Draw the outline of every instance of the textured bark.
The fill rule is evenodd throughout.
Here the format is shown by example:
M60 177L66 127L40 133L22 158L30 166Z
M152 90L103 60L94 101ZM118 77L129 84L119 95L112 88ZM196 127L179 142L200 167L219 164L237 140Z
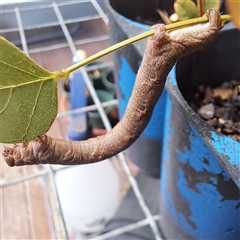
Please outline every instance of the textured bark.
M133 91L124 116L118 124L109 132L105 135L79 142L55 139L45 135L35 140L28 143L24 142L20 145L16 145L12 148L5 148L3 155L9 166L17 166L35 164L60 164L67 165L84 164L96 162L106 159L115 155L129 147L140 135L150 120L154 107L162 92L168 73L179 58L200 49L212 40L222 27L222 23L218 11L214 10L210 10L206 13L209 17L209 22L205 24L201 24L169 32L165 31L164 25L158 24L153 26L156 32L153 37L149 37L143 59L137 75Z

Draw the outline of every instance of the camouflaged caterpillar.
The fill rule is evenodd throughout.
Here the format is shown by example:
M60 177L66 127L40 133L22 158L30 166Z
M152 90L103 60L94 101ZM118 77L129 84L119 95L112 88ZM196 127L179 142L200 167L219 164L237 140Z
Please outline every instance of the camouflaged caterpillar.
M218 10L209 9L206 14L209 19L209 23L196 25L168 32L165 31L164 25L160 24L154 25L155 33L150 39L149 37L143 59L137 75L132 95L130 99L124 116L118 124L109 132L102 136L78 142L55 139L45 135L35 140L28 142L23 142L22 145L16 145L12 148L5 148L3 155L6 161L9 166L16 166L38 164L53 164L72 165L92 163L104 160L115 155L129 147L140 135L150 120L153 109L161 94L168 74L177 60L183 56L200 49L212 40L222 27L222 22Z

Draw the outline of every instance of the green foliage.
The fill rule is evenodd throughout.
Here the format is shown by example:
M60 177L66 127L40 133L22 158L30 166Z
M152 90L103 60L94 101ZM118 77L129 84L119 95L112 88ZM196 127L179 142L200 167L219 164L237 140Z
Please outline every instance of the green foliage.
M174 9L177 14L179 19L177 20L181 21L189 19L198 17L198 9L196 5L190 0L176 0L174 4Z
M207 10L211 8L218 9L219 9L220 5L220 0L197 0L197 5L191 0L176 0L174 3L174 7L175 13L169 17L168 17L166 13L161 11L162 10L157 10L164 21L167 24L172 23L170 22L182 21L199 17L203 16L206 11Z
M38 136L44 135L51 126L57 114L57 90L56 81L58 77L58 74L49 72L39 66L16 47L4 39L0 37L0 99L0 142L9 143L17 143L24 140L29 141L34 139Z

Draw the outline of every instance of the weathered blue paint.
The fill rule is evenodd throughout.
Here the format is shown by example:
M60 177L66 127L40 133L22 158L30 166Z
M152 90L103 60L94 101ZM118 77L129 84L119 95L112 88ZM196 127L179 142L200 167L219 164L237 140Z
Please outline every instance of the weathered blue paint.
M214 144L214 147L218 153L223 154L221 155L226 156L229 158L228 162L231 163L235 167L239 169L240 169L240 143L236 141L231 138L217 134L215 133L217 132L212 131L211 134L212 139L214 140L212 144Z
M239 219L234 218L231 216L236 216L236 207L239 201L227 200L223 200L221 195L216 188L216 184L212 183L200 183L197 185L198 191L197 193L188 187L188 181L186 180L184 172L180 168L179 170L178 181L177 185L183 198L187 199L189 201L190 205L191 216L189 216L189 220L194 224L194 227L189 224L186 220L185 216L181 216L180 223L182 227L194 236L201 239L236 239L238 229L240 225ZM217 182L217 177L213 180ZM240 213L238 209L238 216Z
M134 72L131 68L127 60L122 56L120 58L120 66L121 66L118 72L119 78L119 85L121 92L122 96L119 100L120 112L120 117L122 118L125 112L128 102L129 99L132 93L136 76ZM156 139L160 139L161 140L163 136L163 124L165 112L166 92L166 90L164 90L159 100L156 105L149 123L145 129L142 134L143 136ZM140 67L141 62L137 63Z
M187 149L187 147L185 147L185 151L183 152L176 150L177 153L180 161L184 162L188 162L192 168L193 167L196 171L203 171L204 169L215 174L222 173L223 169L220 165L219 161L215 158L213 154L210 150L208 146L206 146L206 145L197 131L192 125L193 124L189 124L191 129L191 131L189 134L189 139L191 144L190 149ZM204 159L208 159L208 163L204 163Z
M176 150L179 160L190 165L196 172L201 172L205 171L213 173L217 176L215 177L211 177L209 182L204 183L200 181L196 186L197 190L196 192L189 188L184 172L179 168L179 179L177 184L182 196L190 202L190 207L191 215L188 219L193 222L196 227L194 230L186 221L181 221L181 225L192 234L200 238L206 238L220 236L224 239L228 239L232 236L232 232L228 229L236 229L240 226L240 222L229 216L236 216L236 207L239 201L237 200L225 200L221 193L219 191L217 186L218 184L218 174L225 172L218 161L209 148L204 142L202 138L194 127L190 124L192 132L190 133L189 138L191 144L190 149L186 148L184 152ZM228 174L224 173L223 177L225 181L229 181L230 178ZM240 207L237 211L240 217ZM209 162L204 162L206 158Z
M173 112L173 103L169 95L167 94L165 118L164 135L162 158L161 187L161 208L166 208L178 224L189 234L199 239L238 239L240 232L240 217L239 196L235 195L230 199L225 199L224 192L218 187L226 182L226 186L232 180L222 167L217 159L193 125L189 121L189 145L180 150L171 146L173 141L177 138L176 134L176 130L172 124ZM180 209L184 206L178 206L183 200L185 209ZM175 165L177 160L180 164ZM171 176L175 174L178 176Z
M214 132L212 132L212 136L216 142L214 143L215 147L220 154L227 156L229 156L229 162L236 167L240 169L240 144L234 140L233 139L218 135Z

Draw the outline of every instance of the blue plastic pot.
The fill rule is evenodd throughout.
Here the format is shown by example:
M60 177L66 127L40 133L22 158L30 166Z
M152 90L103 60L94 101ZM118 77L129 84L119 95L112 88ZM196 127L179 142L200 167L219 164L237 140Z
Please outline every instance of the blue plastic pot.
M240 239L240 196L239 192L240 182L240 144L234 140L219 133L209 126L190 108L183 95L185 90L190 91L199 84L210 83L215 86L225 80L240 79L240 45L239 30L223 30L212 44L203 50L185 58L178 63L171 72L164 91L154 110L152 119L139 139L132 147L127 150L127 156L137 165L153 175L157 173L156 168L161 169L160 200L160 210L161 220L158 225L166 239ZM113 53L115 68L115 79L118 86L118 95L120 106L120 117L124 114L133 86L136 75L145 47L146 41L144 40ZM121 6L120 1L111 0L106 4L109 13L110 33L112 44L116 43L148 30L149 26L137 23L124 15L124 1ZM136 9L142 8L138 5Z
M214 42L201 51L193 54L181 60L168 76L168 82L166 83L167 97L166 105L162 161L160 205L160 213L162 217L160 225L164 235L169 239L240 239L240 196L239 192L240 182L240 143L218 132L206 123L190 108L183 95L194 91L198 85L207 84L213 86L221 85L223 81L235 79L240 79L240 32L234 28L230 30L223 31L218 35Z

